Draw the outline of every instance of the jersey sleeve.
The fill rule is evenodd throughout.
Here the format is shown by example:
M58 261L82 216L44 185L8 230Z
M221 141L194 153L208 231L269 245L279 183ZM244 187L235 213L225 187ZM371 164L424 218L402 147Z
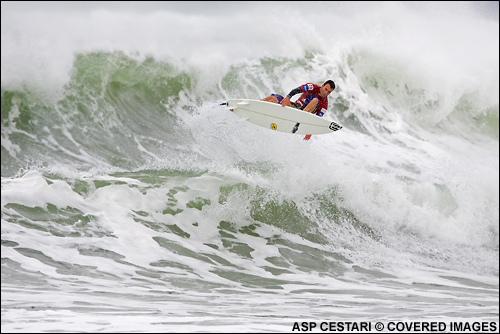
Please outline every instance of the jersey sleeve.
M319 86L316 85L311 83L307 83L305 84L300 86L300 87L302 91L302 92L306 92L312 90L313 90Z
M295 95L300 93L304 93L315 89L320 88L320 86L310 83L306 83L292 90L287 96L290 98Z

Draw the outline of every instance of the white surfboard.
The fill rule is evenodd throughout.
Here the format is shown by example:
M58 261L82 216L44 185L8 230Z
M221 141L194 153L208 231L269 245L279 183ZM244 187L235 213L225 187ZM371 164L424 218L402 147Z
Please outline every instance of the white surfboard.
M342 129L341 125L318 116L292 107L284 107L279 104L265 101L246 99L235 99L227 101L226 105L228 109L236 114L242 119L260 126L277 131L293 134L310 135L326 134Z

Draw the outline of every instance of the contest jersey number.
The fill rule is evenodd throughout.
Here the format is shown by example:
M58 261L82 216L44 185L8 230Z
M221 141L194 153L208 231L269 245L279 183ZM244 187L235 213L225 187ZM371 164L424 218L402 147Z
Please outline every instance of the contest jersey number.
M276 130L277 129L277 125L275 123L271 123L271 127L270 125L271 129Z

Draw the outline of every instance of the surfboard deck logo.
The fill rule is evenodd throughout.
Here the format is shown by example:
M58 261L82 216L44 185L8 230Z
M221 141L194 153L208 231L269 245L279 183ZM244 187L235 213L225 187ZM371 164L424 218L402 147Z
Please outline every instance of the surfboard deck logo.
M342 129L342 125L311 113L306 112L302 110L290 107L285 107L271 102L248 99L232 99L223 104L241 119L268 129L291 134L308 135L328 134Z
M333 131L337 131L343 128L342 127L342 126L334 122L331 122L330 126L328 127Z

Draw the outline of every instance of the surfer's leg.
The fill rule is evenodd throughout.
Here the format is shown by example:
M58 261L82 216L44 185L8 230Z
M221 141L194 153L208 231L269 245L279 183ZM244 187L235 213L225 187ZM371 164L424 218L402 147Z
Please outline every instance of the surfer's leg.
M283 98L281 95L275 94L273 94L269 96L261 100L261 101L265 101L275 103L281 103L281 102Z
M319 101L318 98L313 98L305 107L303 110L310 113L314 112Z
M263 101L275 103L278 103L278 101L276 97L272 96L269 96L263 99L260 100Z

